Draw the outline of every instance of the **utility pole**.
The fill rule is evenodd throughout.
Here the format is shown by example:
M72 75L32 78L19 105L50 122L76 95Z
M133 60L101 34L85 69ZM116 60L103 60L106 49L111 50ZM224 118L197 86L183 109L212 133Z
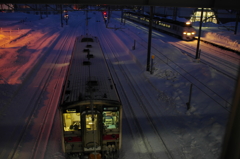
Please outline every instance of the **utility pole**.
M153 12L153 6L150 6L150 15L149 24L149 28L148 43L148 47L147 58L147 62L146 71L149 71L150 69L150 61L151 49L151 45L152 31L152 26Z
M88 34L88 8L87 6L86 15L86 23L85 32L87 36Z
M110 20L111 13L110 8L110 6L108 6L107 17L107 26L109 24Z
M63 27L63 25L62 14L63 10L62 12L62 4L61 7L61 14L60 12L61 20L61 27Z
M48 18L48 5L46 3L46 15Z
M121 10L121 23L123 23L123 7Z
M176 21L177 19L177 15L178 9L179 8L175 7L173 9L173 20Z
M236 20L234 33L236 36L237 32L238 25L239 17L239 11L237 11L236 16Z
M200 23L198 37L197 47L196 51L196 55L195 59L198 59L199 57L199 47L200 43L201 31L202 25L203 13L203 9L202 7L201 12Z

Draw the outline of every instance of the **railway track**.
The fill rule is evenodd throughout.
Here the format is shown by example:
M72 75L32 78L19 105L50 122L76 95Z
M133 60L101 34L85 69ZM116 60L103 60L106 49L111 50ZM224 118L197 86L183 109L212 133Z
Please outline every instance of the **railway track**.
M49 68L41 82L40 87L40 92L38 91L35 93L28 107L29 107L30 109L33 104L35 106L30 113L32 115L28 119L26 126L22 131L21 136L15 149L13 153L12 158L17 158L21 155L24 159L25 155L21 153L25 151L22 150L22 145L24 145L28 136L30 135L29 132L30 127L32 127L39 130L38 131L36 135L35 133L34 139L35 138L34 144L32 148L32 152L30 157L28 158L44 158L45 151L48 141L53 121L57 107L59 92L61 92L62 82L63 79L61 77L64 72L61 68L60 72L56 71L57 66L61 56L65 55L61 55L62 51L60 51L55 55L55 56L51 66ZM48 92L50 87L54 89L50 91L52 93L51 94L48 101L45 105L45 109L43 113L40 113L43 115L41 119L34 117L39 113L38 111L40 110L43 103L43 98L46 94L44 93ZM61 43L62 47L60 50L61 50L65 47L66 43L68 40L67 35L62 42L61 40ZM54 87L50 86L52 84L53 77L56 77L58 73L60 75L54 83ZM67 54L66 53L65 58L65 62L67 59ZM29 148L27 145L24 149ZM35 124L39 126L41 127L36 127ZM37 124L37 123L41 123L42 124ZM69 44L66 45L70 46Z
M38 62L29 73L21 87L16 94L21 92L25 92L27 94L22 94L23 98L29 97L26 105L19 113L23 113L22 117L24 121L20 118L18 123L22 125L22 127L19 127L13 131L12 136L7 147L11 146L10 143L14 143L14 147L12 149L10 153L3 153L7 151L3 150L2 151L0 158L44 158L45 153L49 140L49 136L51 133L52 126L57 108L62 87L67 67L63 67L67 62L68 64L71 52L65 50L72 50L72 44L74 44L74 38L69 38L69 36L75 37L77 30L72 30L69 32L65 31L64 35L58 37L49 47L41 58ZM37 89L28 93L26 88L31 81L35 81L30 85L35 85L31 88ZM8 104L12 105L11 103Z
M122 74L122 76L114 75L118 90L122 101L124 106L123 111L126 117L128 126L134 139L134 144L141 150L138 152L147 152L144 154L139 154L139 158L156 158L158 154L156 154L160 151L163 158L174 158L170 151L165 144L149 112L150 111L146 109L147 105L152 105L146 101L148 101L141 93L140 88L136 89L135 82L134 78L128 70L128 69L121 65L121 60L118 59L122 56L117 54L116 55L117 50L111 43L109 39L105 38L101 38L101 42L104 43L103 50L109 52L105 54L106 58L110 61L112 61L107 63L110 65L111 72ZM147 129L153 133L159 143L156 146L156 141L151 138L146 132L145 129ZM135 143L138 141L144 143L144 147L140 146L139 147L139 143ZM133 105L138 105L139 109L132 106ZM104 37L100 30L100 37ZM122 83L123 80L127 82ZM144 116L142 118L138 116ZM114 70L111 69L114 67ZM130 96L128 96L129 94L130 92Z
M201 47L206 51L202 51L201 56L201 60L200 62L205 64L221 73L234 80L238 79L237 78L239 62L240 61L239 54L238 56L235 52L231 52L233 55L230 54L230 51L224 51L220 48L216 46L211 45L211 46L207 44L201 44ZM167 42L166 40L166 42L171 44L186 54L190 57L194 59L195 59L196 49L197 48L187 45L186 45L180 42ZM152 34L153 38L156 37L163 36L154 30ZM148 28L147 30L146 27L137 25L136 27L138 27L142 30L147 33L148 32ZM127 24L132 25L136 25L136 24L130 21L128 21ZM214 52L214 55L208 53L210 49L212 51ZM142 45L143 41L138 41L139 44ZM227 61L226 58L229 60L230 58L230 61ZM152 44L154 48L154 43L152 43ZM132 33L134 33L133 30ZM232 56L235 55L237 56Z
M154 44L154 42L152 42L152 53L154 53L155 57L156 58L166 64L174 71L184 78L187 81L194 84L194 86L198 88L199 90L205 94L210 98L217 103L223 108L227 111L230 112L230 106L231 106L230 102L226 100L208 86L201 81L200 81L193 75L187 71L181 66L176 63L172 60L160 50L157 49L157 44ZM133 36L136 40L138 44L139 45L147 50L148 44L146 40L138 36L135 32L131 32L131 36ZM126 30L125 34L130 34L128 30Z
M122 140L129 144L123 144L122 154L121 158L125 159L129 158L128 153L132 151L136 154L135 158L150 158L155 157L158 155L154 148L154 142L148 138L149 136L153 137L155 133L151 125L151 119L152 123L162 137L167 138L166 134L171 135L171 141L166 141L165 145L171 147L171 155L166 155L166 158L171 158L171 156L182 159L194 157L189 154L189 152L195 152L193 156L201 156L204 152L208 152L208 150L212 149L212 145L204 145L205 138L199 137L200 136L198 127L206 126L205 123L199 122L206 119L211 123L211 119L216 117L214 114L208 118L210 116L198 116L198 114L192 114L188 117L184 115L180 113L187 113L190 111L179 112L179 106L171 102L175 100L179 105L179 99L171 99L150 81L149 83L145 83L148 79L146 76L150 74L141 72L136 73L135 70L129 73L129 67L134 67L137 63L138 69L143 70L142 65L129 49L133 41L133 36L128 33L124 36L121 36L121 39L117 37L117 31L112 30L112 34L102 34L100 28L103 30L105 29L99 26L93 31L93 35L98 35L99 39L101 40L103 49L111 71L115 77L114 79L123 102L124 117L123 120L124 128L130 130L124 130L125 132ZM163 55L160 60L170 66L172 61L167 59L168 58ZM138 86L139 81L144 81L144 84L149 85L142 89L143 85ZM141 45L145 46L145 42L141 40L140 41L137 46ZM144 76L141 80L133 77L136 76L143 76ZM124 136L128 135L132 136L129 142L130 137L126 137L128 140L124 140ZM156 94L156 96L149 97L147 94ZM177 95L179 90L173 93L178 97L181 95ZM210 152L209 155L215 156L216 154ZM179 67L171 66L173 70ZM171 143L176 143L173 148ZM107 43L115 43L114 46ZM189 143L189 138L193 140ZM135 94L139 97L138 98L134 96ZM112 39L111 41L107 39L106 38ZM133 91L131 86L135 89ZM185 100L183 104L186 105ZM121 49L125 47L125 50ZM115 56L111 53L115 53ZM226 113L225 110L222 111ZM147 98L143 97L148 96ZM149 118L151 118L149 122Z
M102 35L101 30L107 29L99 23L99 25L95 28L91 28L88 32L95 36L98 36L102 46L111 71L113 75L114 79L123 102L123 129L124 133L123 140L123 147L120 156L121 159L136 158L155 158L159 155L156 151L154 143L149 137L157 136L157 135L151 125L151 121L154 126L163 139L168 139L165 143L166 146L170 145L172 155L168 155L164 147L163 150L166 155L159 157L160 158L170 158L172 157L184 159L194 157L190 154L194 151L194 156L201 156L206 153L213 157L217 155L208 151L214 147L210 144L205 145L203 141L216 140L208 135L207 139L200 134L202 127L208 126L201 120L212 122L211 118L215 118L214 114L209 116L207 115L199 116L193 112L185 110L179 112L179 105L170 102L180 99L172 99L165 95L158 86L154 86L151 82L145 83L148 80L146 77L150 73L141 73L135 74L135 76L143 75L144 76L141 80L134 78L135 71L131 71L129 76L129 66L133 63L142 69L143 65L134 58L134 54L128 49L129 53L121 48L123 41L127 40L124 47L131 48L132 41L133 41L131 36L121 36L121 39L116 37L117 31L112 30L112 35L106 32ZM145 84L147 84L149 88L139 88L136 84L143 80ZM168 64L172 62L162 55L163 62ZM155 91L156 96L145 98L142 96L149 96L146 94L154 94L150 91ZM190 112L190 116L186 115L182 115L182 113L187 113ZM114 46L107 43L115 43ZM157 140L155 137L155 141L159 141L159 136ZM124 73L128 76L130 77L125 77ZM131 56L131 59L126 58ZM132 91L132 86L135 87ZM140 97L135 97L135 94ZM141 43L145 46L144 42ZM179 89L175 92L178 93ZM118 66L120 65L126 65L124 66ZM113 51L115 55L112 54Z
M235 56L236 57L229 56L231 55L226 55L227 57L227 61L224 56L223 58L223 53L218 53L218 51L217 50L213 50L214 52L214 56L213 53L207 53L209 52L209 48L208 48L205 43L202 48L204 48L202 52L201 50L201 58L200 62L207 65L212 68L230 78L236 81L237 80L238 66L237 62L240 62L240 59ZM191 47L186 45L181 42L177 43L175 42L173 43L171 42L169 43L176 47L184 53L188 55L190 57L194 59L195 59L195 52L196 52L195 48ZM230 57L230 61L228 61L229 59ZM234 61L233 63L233 59L234 57ZM234 52L233 54L235 54ZM217 55L219 56L216 56Z
M114 60L110 62L114 64L109 68L114 67L114 72L117 72L117 75L126 72L126 76L130 76L129 79L124 80L124 78L128 78L123 75L121 76L125 77L114 81L121 81L120 84L118 83L124 91L122 96L130 103L124 104L123 102L123 107L125 116L127 115L128 119L126 119L130 126L127 126L132 128L131 131L134 137L134 145L137 145L139 150L136 152L148 152L145 154L139 154L139 157L148 158L156 158L156 152L153 145L154 141L149 140L148 136L149 134L145 132L148 131L148 132L153 129L145 126L150 125L154 127L157 133L158 138L161 138L161 134L166 130L165 126L169 124L170 125L178 123L177 121L173 121L171 122L166 119L165 115L158 114L153 111L157 109L150 108L160 104L158 102L154 103L146 101L155 101L154 98L156 97L152 97L152 99L147 99L143 97L148 93L152 95L151 89L147 88L140 88L137 86L133 76L129 73L127 68L123 66L123 71L122 73L121 68L115 68L128 62L125 58L124 63L119 59L123 56L118 49L114 50L114 49L106 53L111 55L106 58ZM188 149L187 147L176 145L176 150L171 150L170 155L166 150L166 156L160 156L163 158L188 158L186 153L179 150L181 147L184 151ZM204 145L198 142L190 149L194 149L201 154L201 149ZM188 137L195 138L194 134L198 133L194 128L190 128L188 124L185 124L187 128L192 134ZM141 150L140 144L137 141L141 140L138 138L140 138L146 142L143 141L146 151ZM138 97L135 99L128 94L132 91L135 92ZM183 145L186 144L183 137L179 137L178 139ZM124 85L120 85L126 81L132 84ZM115 56L111 54L111 52L120 53ZM182 117L178 117L181 122L187 119L182 120ZM168 143L174 143L169 141L165 144L167 148ZM146 116L145 121L140 118ZM132 107L131 109L132 105L138 105L138 107ZM104 44L111 42L103 41ZM146 121L149 124L143 125ZM140 108L143 112L138 112ZM164 126L160 123L163 122ZM122 101L126 101L123 98ZM177 132L182 130L176 130ZM158 121L158 117L160 118ZM177 139L173 139L174 141ZM160 147L159 145L156 147ZM159 141L160 139L156 140ZM158 149L162 150L161 148ZM150 135L153 136L153 134ZM124 151L123 154L124 156Z

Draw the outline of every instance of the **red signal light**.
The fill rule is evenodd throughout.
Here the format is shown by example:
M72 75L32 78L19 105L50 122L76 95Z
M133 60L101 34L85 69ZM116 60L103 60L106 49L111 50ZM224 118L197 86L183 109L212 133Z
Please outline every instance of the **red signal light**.
M103 12L104 15L106 15L106 12Z

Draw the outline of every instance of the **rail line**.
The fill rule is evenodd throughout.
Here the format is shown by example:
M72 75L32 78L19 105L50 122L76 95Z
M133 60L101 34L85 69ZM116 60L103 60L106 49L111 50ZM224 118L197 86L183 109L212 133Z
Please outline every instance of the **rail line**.
M111 68L115 67L115 71L112 70L111 72L115 72L116 71L122 74L124 78L125 79L119 79L122 77L118 77L115 73L115 77L117 78L118 84L117 86L120 87L121 96L121 97L125 99L120 99L125 102L126 102L127 107L126 105L123 109L125 115L128 114L127 123L132 123L131 126L134 125L136 129L134 135L136 135L136 130L143 141L144 144L147 151L146 157L149 158L156 158L155 151L156 153L156 149L154 149L153 142L149 141L149 137L145 134L144 129L148 128L153 130L152 131L158 136L159 145L158 143L158 148L160 148L164 152L168 159L169 158L173 158L173 156L170 151L165 144L162 138L154 124L154 122L149 113L146 109L146 104L143 103L146 102L146 99L141 99L143 98L136 89L134 85L134 78L130 76L130 74L127 70L127 68L123 68L123 66L119 64L116 64L121 62L119 60L119 55L118 55L114 52L117 52L114 47L111 43L110 40L104 37L103 35L100 31L100 35L102 41L102 43L106 44L108 44L103 46L105 51L106 50L111 50L111 55L108 53L106 53L107 59L115 59L115 61L113 61L109 62L110 68ZM135 114L140 114L138 113L144 114L148 117L145 119L139 119L139 117ZM138 109L134 109L131 105L135 103L134 105L139 105L141 109L140 112ZM119 81L124 80L128 81L126 86L125 86ZM126 96L128 95L130 91L134 97L130 96ZM129 121L130 117L134 121ZM116 63L113 67L112 63ZM134 130L131 129L132 134Z
M155 56L168 65L171 69L175 71L185 79L191 83L193 83L199 90L205 94L210 98L217 103L223 108L227 111L230 112L230 102L226 101L224 98L219 95L213 90L207 86L207 85L200 81L195 77L188 72L183 68L170 59L160 51L156 48L156 44L153 44L152 48L152 52L155 52ZM147 49L147 42L142 38L137 35L133 32L131 32L133 37L134 35L135 39L138 39L137 42L137 43L146 49ZM223 103L229 105L227 106L223 105Z
M50 134L52 127L57 108L58 104L58 100L62 89L63 81L61 78L62 76L63 78L67 68L64 68L62 67L58 75L57 81L55 82L54 89L52 92L50 100L48 104L47 105L47 109L45 115L43 119L43 126L40 130L37 141L36 142L34 146L35 150L33 154L33 158L44 158L46 147L48 143ZM68 56L69 55L67 51L65 55L62 54L62 51L60 51L52 69L49 76L51 78L55 72L54 71L56 68L59 62L59 58L63 56L64 63L68 62L69 61ZM74 40L69 40L68 35L65 38L63 43L62 44L62 49L60 50L64 50L64 46L68 46L68 49L66 50L70 50L72 49L71 44L74 43ZM50 84L51 79L47 80L49 81L48 84ZM74 35L75 31L70 34ZM44 149L44 154L43 152Z
M13 157L18 155L17 147L22 147L19 145L22 138L23 138L24 132L27 132L27 125L25 125L25 123L28 123L31 118L32 117L28 117L29 112L31 112L33 108L32 108L31 104L27 104L29 105L25 107L18 113L22 113L23 112L22 118L27 118L23 121L21 121L23 119L17 119L17 118L15 119L20 121L19 123L24 124L24 126L19 128L12 131L13 132L11 137L9 140L9 141L6 146L7 148L10 143L14 143L14 147L13 148L9 154L5 153L5 151L3 148L3 153L1 153L0 158L7 158L6 156L8 155ZM34 65L32 69L26 74L28 74L27 77L24 78L21 85L17 88L11 97L2 108L0 112L4 114L7 109L12 105L13 101L15 101L18 94L22 94L21 90L22 91L25 91L28 81L31 81L34 76L34 74L33 70L38 69L39 69L41 61L45 59L47 55L44 54L37 63L38 64ZM39 94L39 91L35 91L34 94L29 95L29 103L31 103L36 99ZM43 41L42 37L40 41L42 44L42 39ZM53 43L50 43L50 45L53 45ZM42 85L42 82L39 84ZM56 40L55 37L54 40Z
M207 54L203 53L205 54L200 55L206 57L206 59L211 58L211 60L222 65L223 65L221 68L218 66L212 63L207 61L207 60L201 58L201 60L200 62L205 64L230 78L236 80L237 78L237 74L232 73L235 71L236 73L238 70L238 65L234 65L230 62L228 62L224 59L222 59L218 57L208 54ZM177 43L169 42L169 43L178 48L184 53L188 55L189 57L194 58L195 58L195 55L192 55L195 53L196 49L188 46L187 45L182 48L179 43ZM141 25L136 25L138 26L143 30L146 32L148 32L149 31L145 27ZM159 34L157 31L153 31L153 37L155 36L159 36ZM233 69L233 71L231 70L231 72L225 70L227 69L223 67L224 65L230 69ZM136 24L130 21L128 21L126 22L130 25L134 25ZM220 49L219 47L212 45L214 49L215 48ZM231 58L233 58L233 56L224 54L227 56ZM186 49L192 50L190 51L186 51ZM233 52L231 53L235 54L237 53ZM139 43L141 44L142 43L138 41L138 43ZM240 58L236 58L239 60L240 60ZM208 47L206 46L204 45L204 47ZM230 52L230 50L227 51ZM153 43L152 45L154 45ZM217 52L216 50L215 52ZM220 54L219 52L218 54ZM222 55L222 52L221 53Z
M139 82L134 80L134 77L129 73L127 67L121 66L129 61L123 59L124 63L120 60L121 56L126 57L120 53L123 52L116 49L111 49L111 47L115 47L110 45L105 47L110 47L111 51L104 51L109 52L107 57L109 60L112 59L114 60L110 62L110 68L116 68L112 71L118 80L114 80L122 82L117 83L122 91L124 90L122 97L124 97L123 102L128 102L127 104L123 104L124 115L128 117L126 124L130 124L132 128L131 132L135 133L131 136L136 136L132 139L139 140L139 136L145 140L144 144L147 148L148 152L143 158L147 158L156 157L154 153L154 146L151 145L152 142L147 138L148 136L145 131L148 130L148 132L151 131L148 127L142 126L142 122L141 119L135 119L140 117L136 115L140 113L137 109L142 109L146 117L146 121L152 126L152 125L156 128L156 132L159 133L161 139L161 131L166 130L167 125L172 123L166 119L163 119L165 114L156 114L156 113L152 107L152 105L156 106L157 105L150 102L155 100L153 96L151 99L144 98L144 95L149 94L145 92L150 92L149 88L142 88L135 85ZM187 143L185 143L184 139L180 137L176 139L180 142L182 142L183 146L178 145L179 147L176 147L176 150L170 152L170 154L167 154L168 158L175 158L173 157L180 158L188 158L185 152L180 152L182 151L178 148L187 149ZM205 147L202 143L198 143L190 149L196 149L196 151L201 151L201 147ZM191 127L191 125L186 124L188 130L195 134L194 132L199 133ZM131 91L138 96L138 98L134 100L135 96L133 97L129 96ZM126 77L123 75L124 78L118 77L117 74L123 74L126 72ZM111 42L103 40L104 45ZM154 116L162 116L162 117L157 120ZM138 105L139 107L132 108L132 105ZM179 116L180 120L184 122L183 117ZM167 146L171 142L167 141L165 145ZM107 37L111 39L115 39L114 37L108 36ZM141 147L136 143L133 145L137 145L140 150ZM114 53L118 53L120 54L112 55L112 51ZM136 127L141 130L141 132L135 128ZM118 67L122 67L123 71L121 73L121 68ZM192 135L190 136L193 138L196 136ZM138 151L141 152L147 152L145 151ZM101 37L107 35L101 35ZM125 84L127 80L127 85ZM177 123L179 121L174 121ZM107 40L109 39L103 38ZM118 44L120 45L120 41ZM136 100L136 104L134 103ZM156 112L156 107L155 110ZM177 130L180 131L182 130Z
M201 58L200 62L207 65L212 68L230 78L234 80L238 79L237 78L237 74L236 74L238 71L238 65L231 63L233 62L226 61L226 60L219 57L217 57L208 53L205 51L201 51ZM188 55L190 57L194 59L195 59L195 55L194 54L196 50L195 50L192 48L187 48L186 45L178 43L171 43L172 45L176 47L184 53Z
M24 114L30 114L25 122L25 126L20 130L20 134L18 140L15 144L15 146L11 153L11 158L19 158L19 156L25 158L27 154L24 154L24 149L31 148L31 152L27 158L44 158L46 147L48 143L48 139L50 134L57 107L58 101L62 87L63 81L61 77L63 77L66 71L66 67L57 70L59 62L67 63L69 59L69 52L63 52L64 48L68 47L67 50L71 50L71 44L73 44L75 39L73 40L69 40L69 35L75 35L76 30L69 32L68 34L67 32L64 36L60 36L52 46L58 47L56 52L51 55L51 51L50 50L54 48L48 50L51 59L47 60L45 56L42 57L41 61L45 60L51 63L40 82L39 89L36 90L32 96ZM26 141L30 134L29 130L34 128L38 130L35 134L32 146L26 145L26 147L23 147ZM46 96L46 92L49 92L48 88L53 90L50 90L51 94L43 110L41 107L44 99L43 97ZM42 111L43 116L37 118L35 117L39 112L40 108L44 113ZM38 69L41 67L40 62L33 69ZM54 84L52 79L58 76L54 82ZM53 82L54 86L50 86ZM58 40L60 42L57 45ZM36 131L35 129L31 131ZM19 128L18 131L19 134Z
M51 76L53 75L55 66L56 65L52 66L46 74L45 78L42 79L41 82L40 86L41 90L40 92L36 92L31 100L31 101L28 107L31 108L32 105L35 105L34 109L32 109L31 113L30 111L31 117L29 117L25 128L22 131L21 136L17 144L18 145L15 149L13 153L12 158L13 158L18 154L17 151L21 151L21 143L25 141L25 136L27 135L28 131L28 127L30 127L34 119L34 116L36 112L40 108L38 107L42 100L42 96L43 96L47 88L49 83L51 80ZM53 114L53 112L49 112L50 108L50 106L51 105L47 104L47 109L45 114L42 120L42 127L41 127L34 144L33 147L34 150L30 158L34 158L34 156L35 156L39 146L37 145L40 143L40 139L44 129L46 129L46 125L45 124L47 116L49 113ZM56 63L58 59L60 54L56 56L55 62ZM37 100L34 99L37 98ZM48 124L51 125L51 123ZM54 92L55 94L55 91ZM51 100L52 102L52 99Z

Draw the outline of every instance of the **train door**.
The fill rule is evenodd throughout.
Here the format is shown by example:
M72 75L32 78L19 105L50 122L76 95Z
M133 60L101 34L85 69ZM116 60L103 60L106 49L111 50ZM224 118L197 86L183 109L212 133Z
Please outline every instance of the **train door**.
M83 147L84 151L87 152L97 151L101 150L101 145L102 141L101 136L101 120L102 116L100 112L93 110L94 111L89 110L83 112L81 118L82 116L82 129Z

